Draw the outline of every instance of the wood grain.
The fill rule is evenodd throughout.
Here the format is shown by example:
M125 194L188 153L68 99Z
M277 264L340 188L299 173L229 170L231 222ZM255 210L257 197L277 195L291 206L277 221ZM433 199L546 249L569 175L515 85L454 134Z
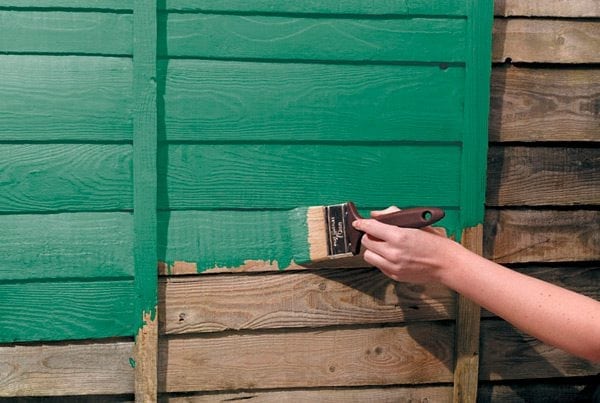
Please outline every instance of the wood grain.
M493 62L503 62L509 59L513 62L546 63L600 63L600 22L594 21L535 19L513 18L515 19L496 19L494 25L493 56Z
M167 334L178 334L247 329L262 329L292 327L316 327L338 325L383 323L412 321L449 319L453 317L453 294L446 288L433 284L424 286L398 283L392 281L375 269L357 269L353 270L333 270L312 272L256 275L228 275L167 278L162 280L160 299L163 310L161 314L161 330Z
M530 17L534 16L553 17L600 17L600 4L595 0L531 0L527 1L513 0L494 0L494 15L507 17L516 16L523 16Z
M513 66L509 68L497 67L493 69L491 84L491 98L490 129L489 133L490 141L600 141L600 70L592 68L525 68Z
M70 12L56 11L52 12L0 10L0 52L19 53L35 53L125 55L132 55L132 14L117 14L93 12Z
M56 282L28 282L0 283L0 293L3 297L0 301L0 327L3 331L0 335L0 342L58 340L127 336L132 334L134 325L132 321L134 304L133 280L95 281L81 281L73 280Z
M159 168L159 208L181 209L216 208L248 208L276 209L338 203L342 200L352 200L359 206L377 206L388 205L391 200L402 206L427 205L456 206L459 202L459 174L454 167L459 166L461 149L455 145L441 146L391 145L385 146L322 144L187 144L164 147L161 161L168 161Z
M132 352L133 343L129 341L91 341L87 342L65 344L0 346L0 397L17 396L46 396L132 393L133 389L133 369L129 362Z
M0 211L5 212L122 210L132 209L132 169L131 165L132 151L131 145L51 144L4 144L0 149L0 181L3 185L3 190L0 194Z
M0 280L91 278L101 279L133 276L134 271L131 247L133 240L133 226L131 213L66 213L65 214L37 215L22 214L16 215L0 215L0 254L2 261L0 268Z
M544 344L538 340L524 334L502 320L482 320L480 380L507 380L557 378L596 375L600 370L600 365L573 356L562 351Z
M132 64L130 59L123 58L101 57L2 55L0 59L0 74L3 78L0 94L3 141L39 141L64 140L111 141L132 140L131 92L132 82Z
M538 147L500 147L496 146L489 149L488 158L488 181L486 203L490 206L513 206L600 205L600 148Z
M544 262L595 261L600 260L600 210L496 210L489 209L486 213L486 220L484 240L484 256L500 263L537 262Z
M334 0L303 0L291 2L282 2L275 0L260 0L249 2L242 0L206 0L200 3L193 0L166 0L165 8L169 10L188 11L220 12L229 11L252 13L277 13L328 14L405 15L465 15L466 11L465 2L460 0L440 0L432 3L426 0L409 0L372 2L361 0L348 0L341 2Z
M267 388L345 386L401 384L414 384L451 381L453 330L447 323L415 323L406 327L389 327L378 329L345 329L296 333L287 332L262 334L232 334L220 337L186 338L172 338L162 339L159 376L161 390L169 392L181 391L224 390Z
M465 19L392 18L388 19L298 18L275 16L251 16L172 13L167 16L161 14L159 21L159 36L167 35L165 43L159 49L160 56L181 57L270 59L275 60L324 60L379 61L464 62L466 30Z
M299 64L291 63L253 63L229 61L185 60L172 60L161 64L161 74L165 75L164 112L165 138L170 141L380 141L456 141L462 138L463 110L459 101L464 98L465 73L463 67L415 66Z
M50 8L48 7L59 8L94 9L127 10L132 10L133 6L133 0L0 0L0 7L30 8Z

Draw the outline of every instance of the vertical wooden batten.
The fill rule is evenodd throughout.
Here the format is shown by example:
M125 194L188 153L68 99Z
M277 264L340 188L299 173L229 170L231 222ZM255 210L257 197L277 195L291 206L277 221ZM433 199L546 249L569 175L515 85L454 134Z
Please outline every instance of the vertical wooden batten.
M156 80L157 5L155 0L134 0L133 56L134 70L133 86L134 90L133 161L134 183L134 229L135 233L134 258L136 277L137 314L140 321L136 337L135 352L135 396L137 402L154 402L157 398L157 348L158 344L157 297L157 271L156 267L157 255L157 223L156 219L157 197L157 89Z

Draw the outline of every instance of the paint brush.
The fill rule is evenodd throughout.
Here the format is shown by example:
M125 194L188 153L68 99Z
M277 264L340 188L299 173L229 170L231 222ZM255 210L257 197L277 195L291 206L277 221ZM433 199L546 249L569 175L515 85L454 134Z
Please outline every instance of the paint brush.
M352 202L327 206L314 206L307 209L307 220L310 261L315 262L346 257L359 254L360 250L360 241L364 233L355 229L352 224L356 220L362 218ZM408 228L421 228L432 224L443 218L445 214L443 210L438 208L426 208L420 207L397 211L376 217L375 219L383 223Z

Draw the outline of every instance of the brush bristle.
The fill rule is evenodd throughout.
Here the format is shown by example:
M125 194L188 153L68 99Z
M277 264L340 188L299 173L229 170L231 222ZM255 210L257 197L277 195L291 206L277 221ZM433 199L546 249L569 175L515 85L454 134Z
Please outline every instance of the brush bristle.
M311 261L320 261L329 258L328 251L328 238L326 222L326 215L324 206L308 207L307 214L308 238L310 258Z

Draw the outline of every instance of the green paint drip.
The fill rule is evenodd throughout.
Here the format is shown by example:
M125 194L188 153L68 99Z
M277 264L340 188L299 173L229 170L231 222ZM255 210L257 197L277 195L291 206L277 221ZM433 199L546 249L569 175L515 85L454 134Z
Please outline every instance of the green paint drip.
M129 358L129 363L132 368L136 368L136 362L134 358L130 357Z

